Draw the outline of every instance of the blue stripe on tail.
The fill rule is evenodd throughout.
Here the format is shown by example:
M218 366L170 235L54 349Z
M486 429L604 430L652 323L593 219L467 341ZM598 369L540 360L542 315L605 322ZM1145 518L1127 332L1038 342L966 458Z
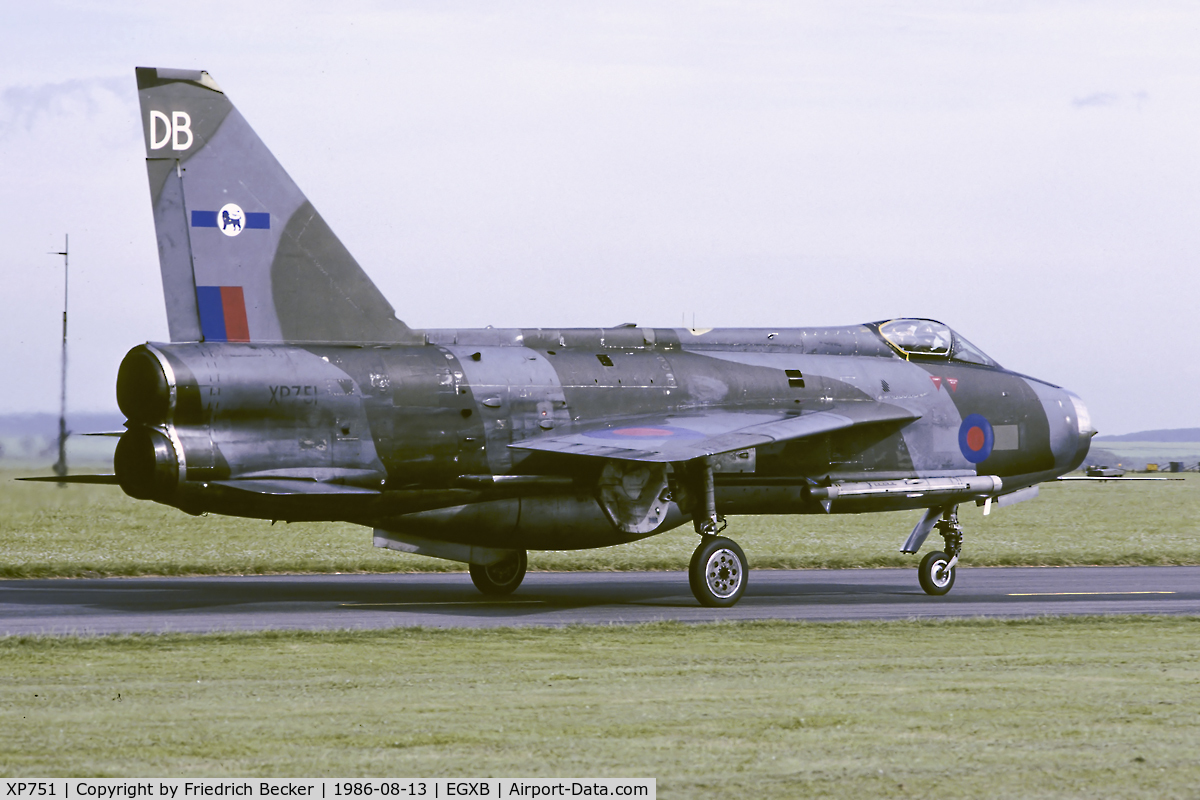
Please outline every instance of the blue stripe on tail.
M205 341L227 341L225 317L221 294L221 286L198 286L196 290L199 315L202 334Z
M191 227L208 227L213 228L220 227L218 220L218 212L214 211L192 210L191 215ZM246 212L245 217L245 229L270 229L270 212Z

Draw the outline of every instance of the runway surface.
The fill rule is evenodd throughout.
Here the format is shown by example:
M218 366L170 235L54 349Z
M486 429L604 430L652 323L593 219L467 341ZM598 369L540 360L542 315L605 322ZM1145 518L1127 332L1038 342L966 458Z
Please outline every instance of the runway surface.
M530 573L514 596L498 600L481 596L465 573L71 579L0 581L0 634L100 634L130 632L196 632L280 629L366 629L421 625L435 627L556 626L571 624L626 624L668 620L691 622L768 619L825 621L1103 614L1200 614L1200 567L1073 567L1065 568L961 568L953 592L940 598L926 596L917 585L915 569L753 571L743 600L731 610L704 609L693 599L683 572L603 573Z

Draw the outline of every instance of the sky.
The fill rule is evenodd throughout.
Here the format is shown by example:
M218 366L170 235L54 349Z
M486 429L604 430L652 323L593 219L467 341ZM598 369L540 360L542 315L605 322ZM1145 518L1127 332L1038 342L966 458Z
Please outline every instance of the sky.
M133 73L135 65L208 70L410 326L418 327L595 327L621 324L779 327L837 325L907 316L941 319L1008 368L1065 386L1084 397L1102 434L1200 425L1200 334L1196 325L1200 242L1200 6L1189 2L617 2L267 2L224 5L41 2L7 5L0 37L0 333L3 339L1 413L58 409L63 234L71 234L69 409L115 411L114 378L123 353L139 342L168 340Z

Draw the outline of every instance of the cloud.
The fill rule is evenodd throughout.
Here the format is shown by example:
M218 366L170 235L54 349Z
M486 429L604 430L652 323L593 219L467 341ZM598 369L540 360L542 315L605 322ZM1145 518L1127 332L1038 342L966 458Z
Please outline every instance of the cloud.
M0 92L0 140L20 130L31 131L40 120L79 114L91 118L101 112L103 108L114 100L125 101L128 94L125 85L127 81L116 78L98 78L94 79L76 79L63 82L33 86L17 86L9 87Z
M1100 92L1072 99L1072 105L1077 108L1101 107L1114 105L1119 102L1119 95L1109 92Z

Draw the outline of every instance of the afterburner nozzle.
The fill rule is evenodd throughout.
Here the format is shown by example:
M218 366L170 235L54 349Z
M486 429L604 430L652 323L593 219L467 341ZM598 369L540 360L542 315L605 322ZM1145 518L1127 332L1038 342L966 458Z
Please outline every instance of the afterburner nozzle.
M150 425L166 422L170 418L172 402L171 382L159 356L144 344L129 351L119 367L116 389L118 406L129 420Z

